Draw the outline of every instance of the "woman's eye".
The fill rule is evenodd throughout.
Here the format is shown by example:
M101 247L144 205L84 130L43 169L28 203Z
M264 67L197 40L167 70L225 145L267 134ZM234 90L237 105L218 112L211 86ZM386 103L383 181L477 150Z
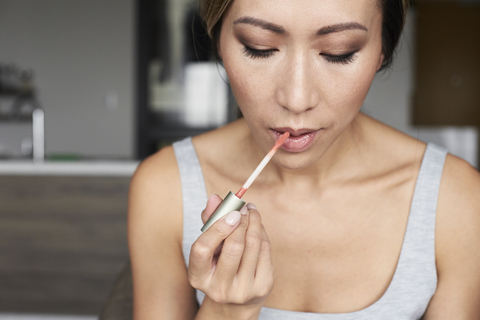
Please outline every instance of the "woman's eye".
M328 62L332 63L343 64L347 64L351 63L355 60L356 56L356 52L352 52L342 55L331 55L323 53L319 54L322 55Z
M244 50L243 51L246 56L253 59L260 58L267 58L271 56L274 52L275 51L274 49L262 50L254 49L250 47L246 46L244 46Z

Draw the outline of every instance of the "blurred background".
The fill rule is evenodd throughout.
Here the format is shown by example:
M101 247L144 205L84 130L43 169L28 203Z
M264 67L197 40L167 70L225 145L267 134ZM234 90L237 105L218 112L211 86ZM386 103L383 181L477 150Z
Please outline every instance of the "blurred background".
M223 69L213 61L210 44L197 13L196 0L0 0L0 319L97 319L109 294L113 281L128 259L126 224L128 184L138 162L173 141L213 129L237 118L238 112ZM363 112L419 139L443 146L478 168L480 106L480 0L437 1L417 0L409 12L406 27L392 68L377 75L363 107Z

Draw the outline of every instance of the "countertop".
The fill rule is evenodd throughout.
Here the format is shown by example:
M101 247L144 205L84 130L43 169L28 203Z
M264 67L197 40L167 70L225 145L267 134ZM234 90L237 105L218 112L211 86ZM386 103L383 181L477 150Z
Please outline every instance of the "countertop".
M71 176L97 176L128 177L132 176L139 163L138 161L118 160L119 161L109 160L92 160L70 161L47 161L39 163L35 163L31 160L0 160L0 176L24 175L38 175Z

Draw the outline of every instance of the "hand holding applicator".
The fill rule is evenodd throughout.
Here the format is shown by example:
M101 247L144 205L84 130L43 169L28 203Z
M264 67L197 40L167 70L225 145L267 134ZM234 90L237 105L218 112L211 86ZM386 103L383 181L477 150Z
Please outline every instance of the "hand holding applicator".
M204 225L201 230L203 232L207 230L211 225L222 217L231 212L240 210L246 203L241 199L242 197L254 181L271 159L279 148L286 140L290 134L289 132L285 132L276 142L272 149L268 153L254 171L239 191L235 194L229 192L223 201Z

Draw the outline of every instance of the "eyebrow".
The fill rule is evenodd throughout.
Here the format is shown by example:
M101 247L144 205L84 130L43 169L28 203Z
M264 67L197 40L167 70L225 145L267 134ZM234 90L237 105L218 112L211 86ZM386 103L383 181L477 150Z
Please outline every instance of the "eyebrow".
M286 32L284 28L276 24L271 23L263 20L247 16L238 19L234 21L234 24L248 24L259 27L263 29L271 31L278 34L285 34ZM316 32L316 36L321 36L326 35L332 33L344 31L349 30L358 30L369 31L366 27L359 23L355 22L349 22L347 23L342 23L323 27Z
M240 24L238 23L248 24L262 28L273 32L279 34L285 34L285 29L282 27L278 25L259 19L246 16L248 17L242 17L234 21L234 24Z
M350 22L346 23L342 23L329 26L326 26L318 30L316 34L320 36L336 32L339 32L349 30L359 30L368 31L368 29L364 26L359 23L355 22Z

